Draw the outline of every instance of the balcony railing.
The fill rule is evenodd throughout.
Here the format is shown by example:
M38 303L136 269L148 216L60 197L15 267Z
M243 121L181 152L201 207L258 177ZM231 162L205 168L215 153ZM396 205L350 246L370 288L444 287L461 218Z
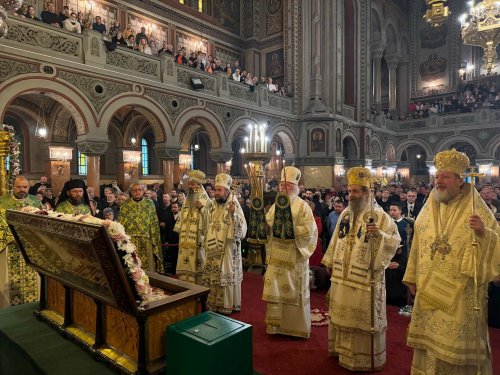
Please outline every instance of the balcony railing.
M265 87L261 85L252 89L247 85L227 79L225 74L211 74L183 65L175 64L172 55L152 56L118 45L113 51L106 48L104 37L97 32L86 30L81 34L72 33L65 30L56 28L40 22L12 16L8 20L8 33L5 39L0 39L0 56L6 51L5 47L11 47L39 54L41 60L47 60L48 56L81 63L88 66L90 72L97 66L104 69L100 73L112 75L119 73L130 76L131 81L134 77L141 77L162 84L191 90L191 77L199 77L203 84L203 89L199 90L200 93L241 102L245 107L249 105L259 107L266 111L275 111L292 115L294 111L290 97L269 93Z

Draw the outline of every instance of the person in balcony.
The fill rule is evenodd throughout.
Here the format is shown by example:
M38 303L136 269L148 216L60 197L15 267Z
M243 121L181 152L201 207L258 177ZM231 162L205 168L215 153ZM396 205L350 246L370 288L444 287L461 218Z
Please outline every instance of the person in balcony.
M135 41L136 45L139 45L142 38L144 38L146 39L146 43L149 43L149 40L147 34L146 36L146 31L145 27L141 27L141 31L135 35Z
M29 18L28 15L28 5L25 3L23 3L15 12L16 15L23 17Z
M160 56L163 54L167 54L171 56L173 55L172 50L173 46L168 44L166 41L163 41L163 43L162 48L158 51L158 55Z
M234 73L231 75L231 79L237 82L240 82L241 77L240 74L240 69L236 69Z
M104 34L106 33L106 26L102 23L102 19L100 16L96 16L95 19L95 23L93 23L92 28L95 31L99 33Z
M120 31L121 31L120 22L117 20L115 20L113 24L110 28L109 33L112 38L116 36L119 30Z
M134 35L129 35L129 36L126 41L127 47L131 49L136 49L135 43L135 39Z
M35 14L35 10L34 6L31 6L31 4L28 8L28 13L26 17L26 18L31 19L37 21L41 21Z
M151 49L147 42L147 39L143 37L143 38L140 39L140 42L138 46L138 51L146 54L151 55L152 53Z
M156 41L152 38L151 37L149 44L151 50L151 54L155 56L159 55L158 54L158 48L156 44Z
M70 18L70 11L68 6L64 6L62 12L59 13L59 17L60 23L64 25L64 21L69 18Z
M71 32L81 34L81 26L77 19L77 17L76 13L72 12L69 17L64 20L63 25L64 29Z
M41 14L41 18L43 22L59 28L61 27L60 21L58 16L55 12L55 8L54 3L50 2L49 2L45 5L47 6L47 10L42 11Z
M112 42L118 45L127 46L127 41L124 39L123 34L121 30L118 30L115 36L113 36L112 41Z
M77 13L77 19L80 25L82 32L85 28L85 21L83 11L82 13L81 11Z

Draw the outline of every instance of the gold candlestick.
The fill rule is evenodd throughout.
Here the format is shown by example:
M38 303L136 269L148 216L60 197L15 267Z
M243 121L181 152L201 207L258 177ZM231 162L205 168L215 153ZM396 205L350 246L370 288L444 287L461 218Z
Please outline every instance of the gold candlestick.
M0 131L0 196L5 195L8 191L7 185L8 180L6 166L6 159L10 152L10 133L7 131Z

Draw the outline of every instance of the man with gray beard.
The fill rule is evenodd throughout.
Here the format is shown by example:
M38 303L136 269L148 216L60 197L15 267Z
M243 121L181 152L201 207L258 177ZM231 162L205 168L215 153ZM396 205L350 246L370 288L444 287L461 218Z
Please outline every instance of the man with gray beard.
M374 312L374 344L373 357L375 370L381 370L386 362L385 333L387 329L385 283L385 270L396 252L401 239L396 225L389 215L379 206L370 201L370 189L371 171L363 167L350 168L347 174L348 182L349 205L340 216L327 251L322 261L331 274L331 282L329 310L329 355L338 357L340 365L352 371L370 371L372 366L371 335L372 326L371 317ZM370 265L374 266L374 295L372 296L370 287L371 275ZM371 260L372 250L370 246L374 246L373 252L375 259ZM374 305L372 310L372 297Z
M179 248L176 271L180 280L186 281L197 284L201 284L201 280L205 259L205 252L203 246L204 238L202 234L206 232L207 220L207 211L212 203L203 186L205 179L205 174L201 171L197 170L193 170L188 173L189 188L187 197L182 205L179 218L177 220L174 229L179 235Z
M435 156L434 163L436 168L435 187L430 194L415 223L414 236L407 266L403 281L415 297L412 317L407 336L407 344L414 348L411 375L423 375L454 374L458 375L493 374L488 336L487 301L488 283L500 275L500 229L492 213L473 186L464 182L465 173L469 166L469 158L464 154L453 149L440 152Z

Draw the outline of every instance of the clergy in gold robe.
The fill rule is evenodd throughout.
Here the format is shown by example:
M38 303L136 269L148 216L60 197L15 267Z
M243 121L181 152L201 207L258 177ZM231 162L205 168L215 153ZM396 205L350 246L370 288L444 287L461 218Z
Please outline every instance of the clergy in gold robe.
M241 250L241 239L245 237L247 228L243 211L236 198L231 192L232 178L223 172L215 177L215 202L209 207L207 230L205 236L206 263L203 271L202 284L210 288L207 305L210 310L221 313L226 314L241 310L241 284L243 277Z
M340 216L331 241L322 261L331 273L331 285L329 303L329 317L328 348L330 356L338 356L341 366L353 371L370 371L372 366L371 332L372 326L371 318L374 313L374 340L373 361L375 370L381 369L386 361L386 332L387 328L386 305L385 270L396 252L401 240L396 224L383 209L371 201L369 189L371 173L369 169L362 167L350 168L347 174L348 180L349 206ZM374 293L371 292L371 266L372 262L374 271Z
M309 275L309 259L316 247L318 234L315 220L311 208L305 201L298 197L298 183L301 177L301 173L299 169L290 166L282 169L279 187L280 193L277 197L276 202L270 209L266 216L266 222L272 233L266 248L266 260L267 268L264 277L264 284L262 298L267 304L265 323L267 334L281 334L304 338L309 338L311 329Z
M27 194L30 186L28 180L23 176L17 176L13 184L13 190L12 195L5 195L0 198L0 304L0 308L38 301L38 283L39 278L37 272L26 264L19 248L6 222L6 209L18 210L24 207L31 206L41 209L41 202L34 196Z
M206 232L207 218L207 212L212 203L203 186L205 182L205 173L199 170L191 170L188 175L189 189L181 209L180 215L173 230L179 233L179 250L176 271L179 279L200 285L205 261L204 238L204 232Z
M403 280L416 297L407 339L408 345L414 348L411 375L436 375L440 374L475 375L479 368L481 375L491 375L492 371L487 322L487 297L488 283L500 274L500 258L499 227L492 213L474 188L463 180L464 173L469 166L469 161L466 155L455 150L447 150L437 154L434 160L436 171L434 188L416 220L414 237L406 272ZM474 199L475 213L471 212ZM476 302L480 313L475 310ZM473 241L477 241L477 246L472 245Z
M59 196L55 211L67 214L78 215L92 215L86 186L84 181L80 179L73 179L66 182Z
M160 239L159 224L154 203L151 199L144 197L145 190L141 184L137 183L133 183L130 187L131 198L122 204L118 218L118 220L124 227L126 232L131 238L137 249L137 253L142 263L142 268L149 271L163 272L163 264L160 249Z

